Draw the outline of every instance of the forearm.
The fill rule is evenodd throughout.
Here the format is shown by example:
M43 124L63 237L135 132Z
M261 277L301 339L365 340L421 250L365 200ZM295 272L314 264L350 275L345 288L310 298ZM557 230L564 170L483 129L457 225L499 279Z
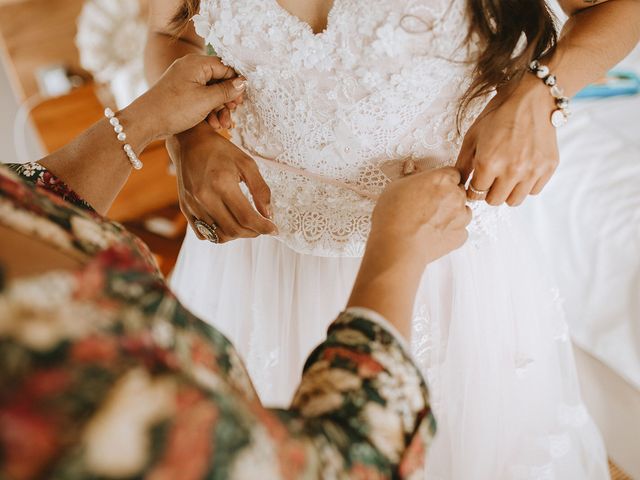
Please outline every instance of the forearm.
M42 159L40 163L64 182L76 193L86 201L99 213L105 214L126 182L132 170L131 164L123 148L124 144L117 139L113 128L105 117L63 148ZM144 121L145 117L137 112L138 105L135 103L117 114L127 134L127 140L138 156L149 143L155 139L155 134L149 122Z
M559 84L564 90L567 96L572 96L587 85L600 78L611 68L621 61L640 41L640 0L610 0L610 1L580 10L572 14L564 26L556 49L553 55L545 61L552 73L557 76Z
M387 319L405 338L409 338L411 330L411 322L416 293L426 265L417 255L409 255L408 252L417 252L421 250L411 245L404 246L394 245L395 251L405 253L387 255L384 248L377 248L378 241L370 241L350 298L347 307L362 307L375 311Z

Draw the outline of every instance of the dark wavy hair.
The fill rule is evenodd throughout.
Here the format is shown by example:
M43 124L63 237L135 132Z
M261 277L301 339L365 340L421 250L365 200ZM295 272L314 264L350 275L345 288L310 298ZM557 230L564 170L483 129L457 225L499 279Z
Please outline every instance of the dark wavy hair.
M524 75L531 60L551 52L557 43L557 33L555 17L544 0L467 0L467 9L470 25L467 41L474 37L479 38L480 50L476 58L471 59L475 65L473 80L462 98L458 118L460 126L461 115L469 106L472 101L508 84L512 80L517 80ZM174 29L177 35L187 27L189 21L199 10L200 0L184 0L173 20Z

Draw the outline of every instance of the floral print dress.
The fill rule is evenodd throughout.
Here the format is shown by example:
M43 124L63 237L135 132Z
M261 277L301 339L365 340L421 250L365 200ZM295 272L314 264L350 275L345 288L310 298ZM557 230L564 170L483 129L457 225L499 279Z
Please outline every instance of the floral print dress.
M37 238L82 261L84 266L76 271L52 272L7 283L0 292L0 479L100 479L244 479L421 478L425 453L435 429L424 381L393 328L373 312L355 308L344 313L330 326L326 341L316 348L306 363L294 401L288 410L266 410L260 403L238 353L222 334L184 309L167 288L147 248L121 226L102 217L38 163L0 168L0 225Z

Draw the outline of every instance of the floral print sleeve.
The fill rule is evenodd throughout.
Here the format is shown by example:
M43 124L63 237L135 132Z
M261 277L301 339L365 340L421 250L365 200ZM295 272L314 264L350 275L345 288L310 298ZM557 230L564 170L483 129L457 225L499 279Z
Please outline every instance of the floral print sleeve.
M0 219L6 226L35 236L76 258L90 258L110 248L116 247L128 249L132 255L140 257L160 277L160 272L155 259L146 245L137 237L129 232L119 223L111 221L100 215L85 201L72 190L61 180L37 162L32 163L0 165Z
M322 478L341 478L340 472L348 472L348 478L395 478L400 472L402 478L419 477L427 446L435 430L435 423L429 407L426 387L421 374L398 339L378 323L366 317L347 311L330 326L327 339L312 353L305 366L301 383L291 407L306 421L306 428L315 431L314 441L318 443L325 456L334 456L324 467Z
M44 167L37 162L32 162L23 164L8 164L7 167L25 180L37 186L58 196L64 200L77 207L83 208L89 211L94 211L93 207L80 197L63 182Z
M330 326L327 339L310 356L293 403L289 410L272 410L262 407L238 353L222 334L183 308L132 241L113 239L100 250L78 243L70 227L69 242L91 258L83 269L72 272L55 272L11 282L0 293L0 479L176 479L345 479L422 478L425 452L434 430L424 380L399 341L384 325L361 313L345 312ZM72 209L61 218L54 200L5 175L0 175L0 224L30 232L24 222L34 220L72 225L71 217L85 215L82 221L107 222L91 213ZM22 206L27 214L15 220ZM120 231L107 229L113 237Z

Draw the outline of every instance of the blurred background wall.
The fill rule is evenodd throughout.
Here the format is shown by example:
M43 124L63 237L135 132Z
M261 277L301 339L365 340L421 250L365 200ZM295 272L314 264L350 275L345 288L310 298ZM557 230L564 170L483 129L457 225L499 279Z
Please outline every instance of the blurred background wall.
M15 119L20 107L18 97L14 94L15 90L4 62L0 62L0 145L2 148L0 162L5 163L14 163L20 161L17 152L15 141ZM44 151L29 117L18 126L23 128L24 132L24 145L21 147L25 148L29 159L32 160L39 158L44 155Z

